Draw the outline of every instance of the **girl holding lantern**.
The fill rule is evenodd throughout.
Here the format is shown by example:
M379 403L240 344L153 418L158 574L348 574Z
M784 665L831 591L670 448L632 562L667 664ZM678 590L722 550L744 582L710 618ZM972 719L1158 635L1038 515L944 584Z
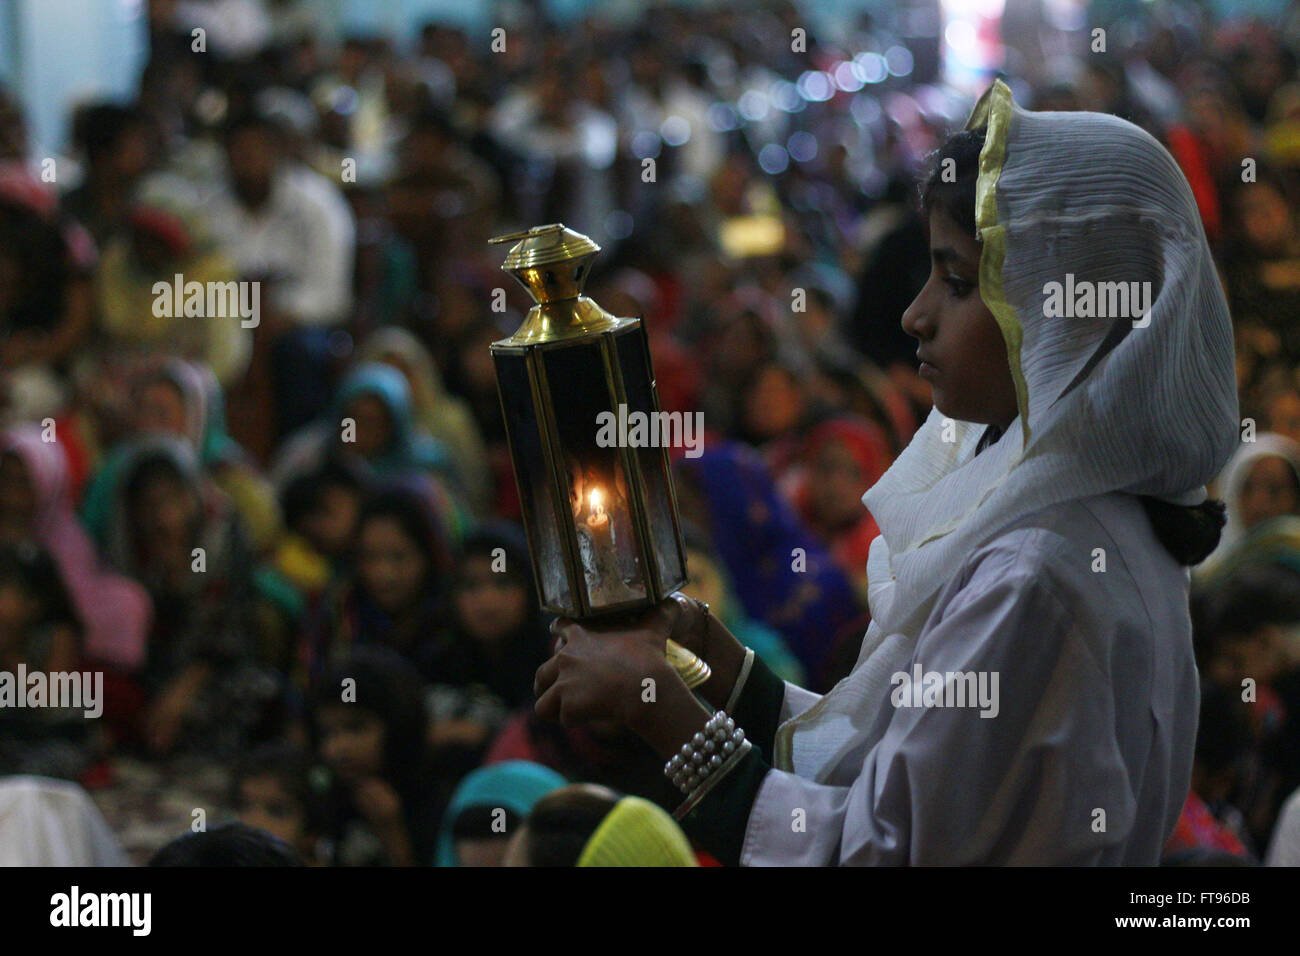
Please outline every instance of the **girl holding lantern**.
M1237 446L1238 415L1229 314L1189 186L1170 154L1142 129L1108 114L1023 111L997 80L980 98L965 128L946 142L921 197L929 218L932 271L902 320L933 389L934 408L905 451L862 499L882 530L871 546L866 576L873 620L852 673L822 697L777 679L697 602L678 594L619 629L560 620L556 653L537 672L538 713L563 722L616 721L657 749L684 798L675 811L687 833L722 862L742 865L937 864L1156 864L1189 788L1199 697L1188 610L1189 572L1216 544L1224 513L1204 490ZM1153 293L1144 315L1060 318L1044 313L1045 287L1069 274L1079 283L1150 282ZM663 659L668 637L698 653L713 670L696 698ZM997 694L991 703L961 693L976 684Z

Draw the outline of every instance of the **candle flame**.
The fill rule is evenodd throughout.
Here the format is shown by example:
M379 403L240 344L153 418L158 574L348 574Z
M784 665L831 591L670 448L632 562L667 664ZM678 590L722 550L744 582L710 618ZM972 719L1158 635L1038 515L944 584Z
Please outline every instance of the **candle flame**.
M600 492L598 488L593 488L590 493L589 498L590 510L593 515L600 515L604 513L604 509L602 504Z

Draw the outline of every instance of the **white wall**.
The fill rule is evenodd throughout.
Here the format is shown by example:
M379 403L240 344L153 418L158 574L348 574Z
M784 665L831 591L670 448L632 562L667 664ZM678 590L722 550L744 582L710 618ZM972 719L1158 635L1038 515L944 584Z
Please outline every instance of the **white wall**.
M17 93L25 107L30 147L34 156L44 157L65 147L70 110L77 104L93 98L128 99L134 96L146 56L147 38L143 0L4 0L0 7L0 67L6 85Z

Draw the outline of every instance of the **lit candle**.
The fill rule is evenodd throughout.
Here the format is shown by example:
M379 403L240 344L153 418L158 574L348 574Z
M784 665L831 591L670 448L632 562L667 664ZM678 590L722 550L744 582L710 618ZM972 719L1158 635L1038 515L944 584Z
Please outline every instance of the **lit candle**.
M589 496L589 513L586 519L586 523L593 536L598 554L612 547L612 528L609 517L603 506L601 491L598 487L593 487Z
M617 579L611 520L603 505L603 496L599 487L592 487L588 497L589 510L584 523L590 545L589 587L595 599L598 594L603 601Z

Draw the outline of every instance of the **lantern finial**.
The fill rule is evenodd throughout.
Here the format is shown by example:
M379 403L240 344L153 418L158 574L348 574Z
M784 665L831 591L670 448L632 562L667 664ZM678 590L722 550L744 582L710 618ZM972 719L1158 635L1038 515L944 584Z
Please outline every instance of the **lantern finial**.
M516 240L501 268L513 275L529 292L535 303L521 326L507 342L514 345L536 344L616 329L632 320L614 317L583 293L591 261L600 250L600 246L587 236L566 227L560 222L532 227L526 231L494 237L488 241L495 244Z

